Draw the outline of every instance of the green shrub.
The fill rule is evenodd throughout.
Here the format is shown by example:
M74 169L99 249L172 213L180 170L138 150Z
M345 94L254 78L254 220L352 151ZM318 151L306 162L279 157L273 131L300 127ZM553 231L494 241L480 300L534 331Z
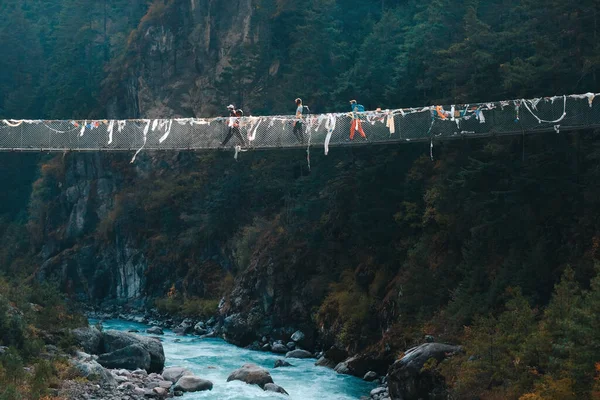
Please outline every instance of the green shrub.
M174 315L178 314L182 305L182 301L176 298L172 297L167 297L165 298L157 299L155 302L156 307L160 313L166 314L170 314Z
M215 315L218 309L219 300L209 299L190 298L185 300L182 307L181 311L182 315L190 317L202 317L206 318Z
M16 348L10 347L3 355L0 359L0 363L4 370L4 375L7 381L16 385L21 379L22 381L25 375L23 367L24 367L22 358Z
M51 383L55 378L52 364L48 361L44 360L40 360L34 367L34 373L31 379L30 384L30 394L32 399L38 399L46 394Z

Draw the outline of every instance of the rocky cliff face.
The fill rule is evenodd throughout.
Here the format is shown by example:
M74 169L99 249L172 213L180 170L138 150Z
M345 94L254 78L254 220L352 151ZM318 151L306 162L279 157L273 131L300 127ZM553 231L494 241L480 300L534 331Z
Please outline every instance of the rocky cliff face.
M114 86L110 86L109 113L131 118L137 117L206 116L222 110L214 105L217 98L215 85L224 69L230 66L231 57L235 51L258 42L266 29L254 20L256 7L251 0L224 2L213 0L189 0L185 1L167 1L165 5L154 5L130 37L130 44L123 64L109 79L120 88L114 91Z
M65 159L57 159L53 162L64 166L64 174L54 182L57 190L57 196L47 203L47 217L43 222L43 242L40 253L42 263L39 273L40 279L55 278L59 280L67 291L75 295L81 300L93 302L111 300L119 302L134 302L139 304L143 297L145 288L145 272L147 268L146 258L133 237L120 231L119 222L111 220L111 213L114 208L115 196L123 177L109 166L110 160L100 154L78 154ZM114 240L107 242L98 241L96 234L101 224L112 224L103 228L115 230Z

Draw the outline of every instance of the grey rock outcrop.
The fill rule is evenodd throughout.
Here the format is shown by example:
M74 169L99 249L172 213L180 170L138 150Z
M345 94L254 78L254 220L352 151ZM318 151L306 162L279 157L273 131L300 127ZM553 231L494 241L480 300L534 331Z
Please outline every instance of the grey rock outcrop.
M82 353L78 353L77 357L70 361L73 366L81 376L93 380L98 380L109 386L117 386L117 382L113 376L89 354Z
M458 346L436 343L426 343L406 351L404 356L390 367L388 372L387 379L389 393L392 399L410 400L424 398L431 398L432 393L443 393L445 386L444 379L435 372L421 370L428 360L434 359L440 362L449 357L457 353L462 352L462 348Z
M150 337L146 337L134 334L110 330L103 333L103 350L106 354L134 344L139 344L149 353L150 359L150 364L147 370L149 372L160 372L164 369L165 358L163 346L159 340Z

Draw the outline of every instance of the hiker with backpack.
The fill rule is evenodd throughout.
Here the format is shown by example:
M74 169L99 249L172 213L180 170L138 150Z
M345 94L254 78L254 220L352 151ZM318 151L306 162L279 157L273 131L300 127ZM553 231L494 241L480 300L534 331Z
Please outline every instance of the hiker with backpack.
M309 112L308 107L302 105L302 101L299 97L295 100L296 108L296 113L295 115L296 119L293 126L293 133L302 145L304 143L303 134L303 115L305 111Z
M230 104L227 108L229 113L228 124L229 130L228 128L228 133L225 139L220 146L225 146L228 142L233 136L235 134L240 141L242 146L246 145L245 141L241 133L240 128L240 120L239 118L243 117L243 111L240 109L236 110L234 105Z
M358 104L356 100L351 100L350 103L352 111L352 118L350 130L350 140L353 140L354 138L355 131L358 131L361 136L365 139L367 139L363 129L359 114L365 111L364 105Z

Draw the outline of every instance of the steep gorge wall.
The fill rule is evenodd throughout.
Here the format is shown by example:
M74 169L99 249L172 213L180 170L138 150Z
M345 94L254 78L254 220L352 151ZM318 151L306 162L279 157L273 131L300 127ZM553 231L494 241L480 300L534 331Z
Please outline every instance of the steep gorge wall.
M109 228L115 232L114 240L107 243L99 240L97 234L102 224L110 223L115 204L115 196L123 181L122 175L112 167L110 160L99 154L82 154L68 157L66 161L59 157L50 162L57 170L45 176L44 187L55 192L52 198L39 198L43 195L34 191L32 202L35 206L34 213L43 213L44 219L39 221L41 234L39 241L41 245L40 255L42 262L39 272L39 279L56 278L68 293L76 296L79 300L93 303L105 301L130 302L141 306L145 290L145 274L147 267L147 262L134 236L121 231L119 221L114 221L114 226Z
M130 35L128 48L121 63L109 78L106 92L108 97L109 113L118 116L154 118L180 116L200 116L213 115L224 111L215 104L217 98L215 85L222 73L230 64L232 54L245 46L251 46L267 36L268 26L255 21L257 3L250 0L227 1L205 0L174 1L170 0L164 5L152 6L136 30Z

